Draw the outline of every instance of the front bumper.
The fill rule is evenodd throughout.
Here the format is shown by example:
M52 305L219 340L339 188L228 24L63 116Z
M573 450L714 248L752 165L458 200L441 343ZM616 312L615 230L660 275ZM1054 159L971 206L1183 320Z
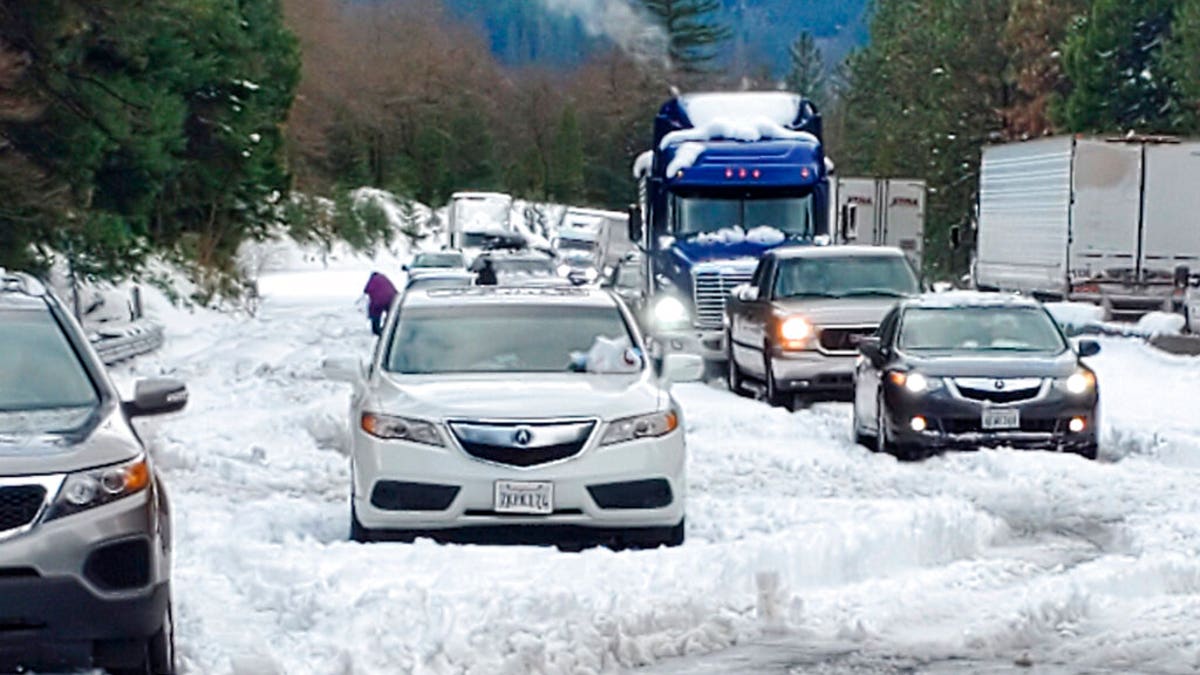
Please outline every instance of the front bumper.
M610 529L673 527L684 518L686 491L685 469L686 453L682 428L660 438L639 440L605 447L596 446L603 429L599 429L579 455L552 463L524 468L488 462L469 455L446 433L446 448L398 441L382 441L356 429L353 456L354 510L360 525L371 530L436 530L521 526ZM508 515L495 512L495 485L497 481L549 482L553 484L553 513L546 515ZM648 481L663 488L656 493L670 496L645 502L656 506L644 508L601 506L604 499L603 486L633 487ZM395 499L381 499L379 490L392 488L398 483L408 490ZM417 501L424 510L412 510L413 500ZM425 486L417 492L412 485Z
M777 388L781 391L796 393L809 393L847 400L851 400L854 388L854 380L856 357L845 355L829 355L816 350L804 351L784 351L776 349L772 356L771 365Z
M169 604L169 553L164 544L169 535L160 531L156 492L149 490L118 501L43 524L0 544L0 670L21 667L51 668L131 665L127 660L138 657L142 642L160 629Z
M960 398L948 387L916 395L889 384L885 389L889 413L884 419L890 441L900 446L914 447L932 451L977 449L983 447L1008 447L1019 449L1091 453L1095 448L1100 420L1096 394L1076 396L1051 388L1040 398L1014 403L996 404ZM983 412L987 409L1018 409L1020 417L1020 428L1008 430L985 430L982 426ZM1087 427L1081 432L1071 432L1067 424L1074 417L1084 418ZM913 431L911 421L918 415L926 419L927 427L924 431Z

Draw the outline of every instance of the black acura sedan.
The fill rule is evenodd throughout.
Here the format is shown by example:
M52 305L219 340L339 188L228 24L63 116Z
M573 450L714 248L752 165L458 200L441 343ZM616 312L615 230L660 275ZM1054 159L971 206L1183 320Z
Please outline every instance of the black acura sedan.
M946 449L977 449L983 446L1072 452L1094 460L1097 454L1099 395L1096 376L1080 359L1099 353L1099 344L1085 339L1073 348L1049 313L1035 300L1007 295L958 292L930 295L902 301L885 317L876 336L859 341L861 356L855 371L854 434L859 444L914 461Z

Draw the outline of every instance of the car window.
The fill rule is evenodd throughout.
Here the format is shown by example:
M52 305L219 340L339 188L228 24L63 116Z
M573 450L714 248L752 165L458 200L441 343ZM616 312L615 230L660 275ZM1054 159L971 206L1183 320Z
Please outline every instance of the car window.
M888 348L893 342L900 313L898 309L892 309L881 323L878 333L881 345Z
M88 373L57 322L48 311L0 310L0 384L0 412L25 412L72 408L91 408L99 404L98 392Z
M418 276L409 279L406 285L406 290L424 290L467 287L472 285L472 279L466 276L460 277L437 277Z
M917 351L967 351L1060 352L1068 348L1061 333L1047 313L1036 307L970 307L938 308L916 307L905 312L900 328L899 345L901 349Z
M460 255L453 253L424 253L416 255L413 262L413 267L436 268L454 268L463 266L463 261Z
M597 345L598 340L634 342L618 307L585 307L526 305L469 307L426 307L406 308L399 317L390 345L386 368L390 372L407 374L538 372L559 373L585 370L586 364L580 358Z
M776 297L836 297L867 296L900 297L918 294L920 284L904 256L830 256L813 258L795 258L780 260L775 282Z

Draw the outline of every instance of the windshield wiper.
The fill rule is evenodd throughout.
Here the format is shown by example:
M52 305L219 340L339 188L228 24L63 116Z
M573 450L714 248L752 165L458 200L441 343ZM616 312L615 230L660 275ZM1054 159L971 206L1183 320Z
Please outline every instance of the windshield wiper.
M836 296L837 297L877 296L892 297L908 297L909 294L891 289L865 289L846 292Z

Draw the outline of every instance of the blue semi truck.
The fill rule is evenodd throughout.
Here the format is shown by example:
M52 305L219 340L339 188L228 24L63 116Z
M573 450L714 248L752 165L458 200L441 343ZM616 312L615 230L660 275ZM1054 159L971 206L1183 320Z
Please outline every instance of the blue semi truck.
M629 235L642 252L645 305L641 315L646 329L664 350L696 353L713 362L727 359L723 320L726 298L736 286L749 282L762 253L778 246L813 243L829 239L830 179L822 141L821 117L814 105L803 97L783 92L681 94L663 105L654 122L654 148L640 156L633 170L639 186L639 202L630 212Z

